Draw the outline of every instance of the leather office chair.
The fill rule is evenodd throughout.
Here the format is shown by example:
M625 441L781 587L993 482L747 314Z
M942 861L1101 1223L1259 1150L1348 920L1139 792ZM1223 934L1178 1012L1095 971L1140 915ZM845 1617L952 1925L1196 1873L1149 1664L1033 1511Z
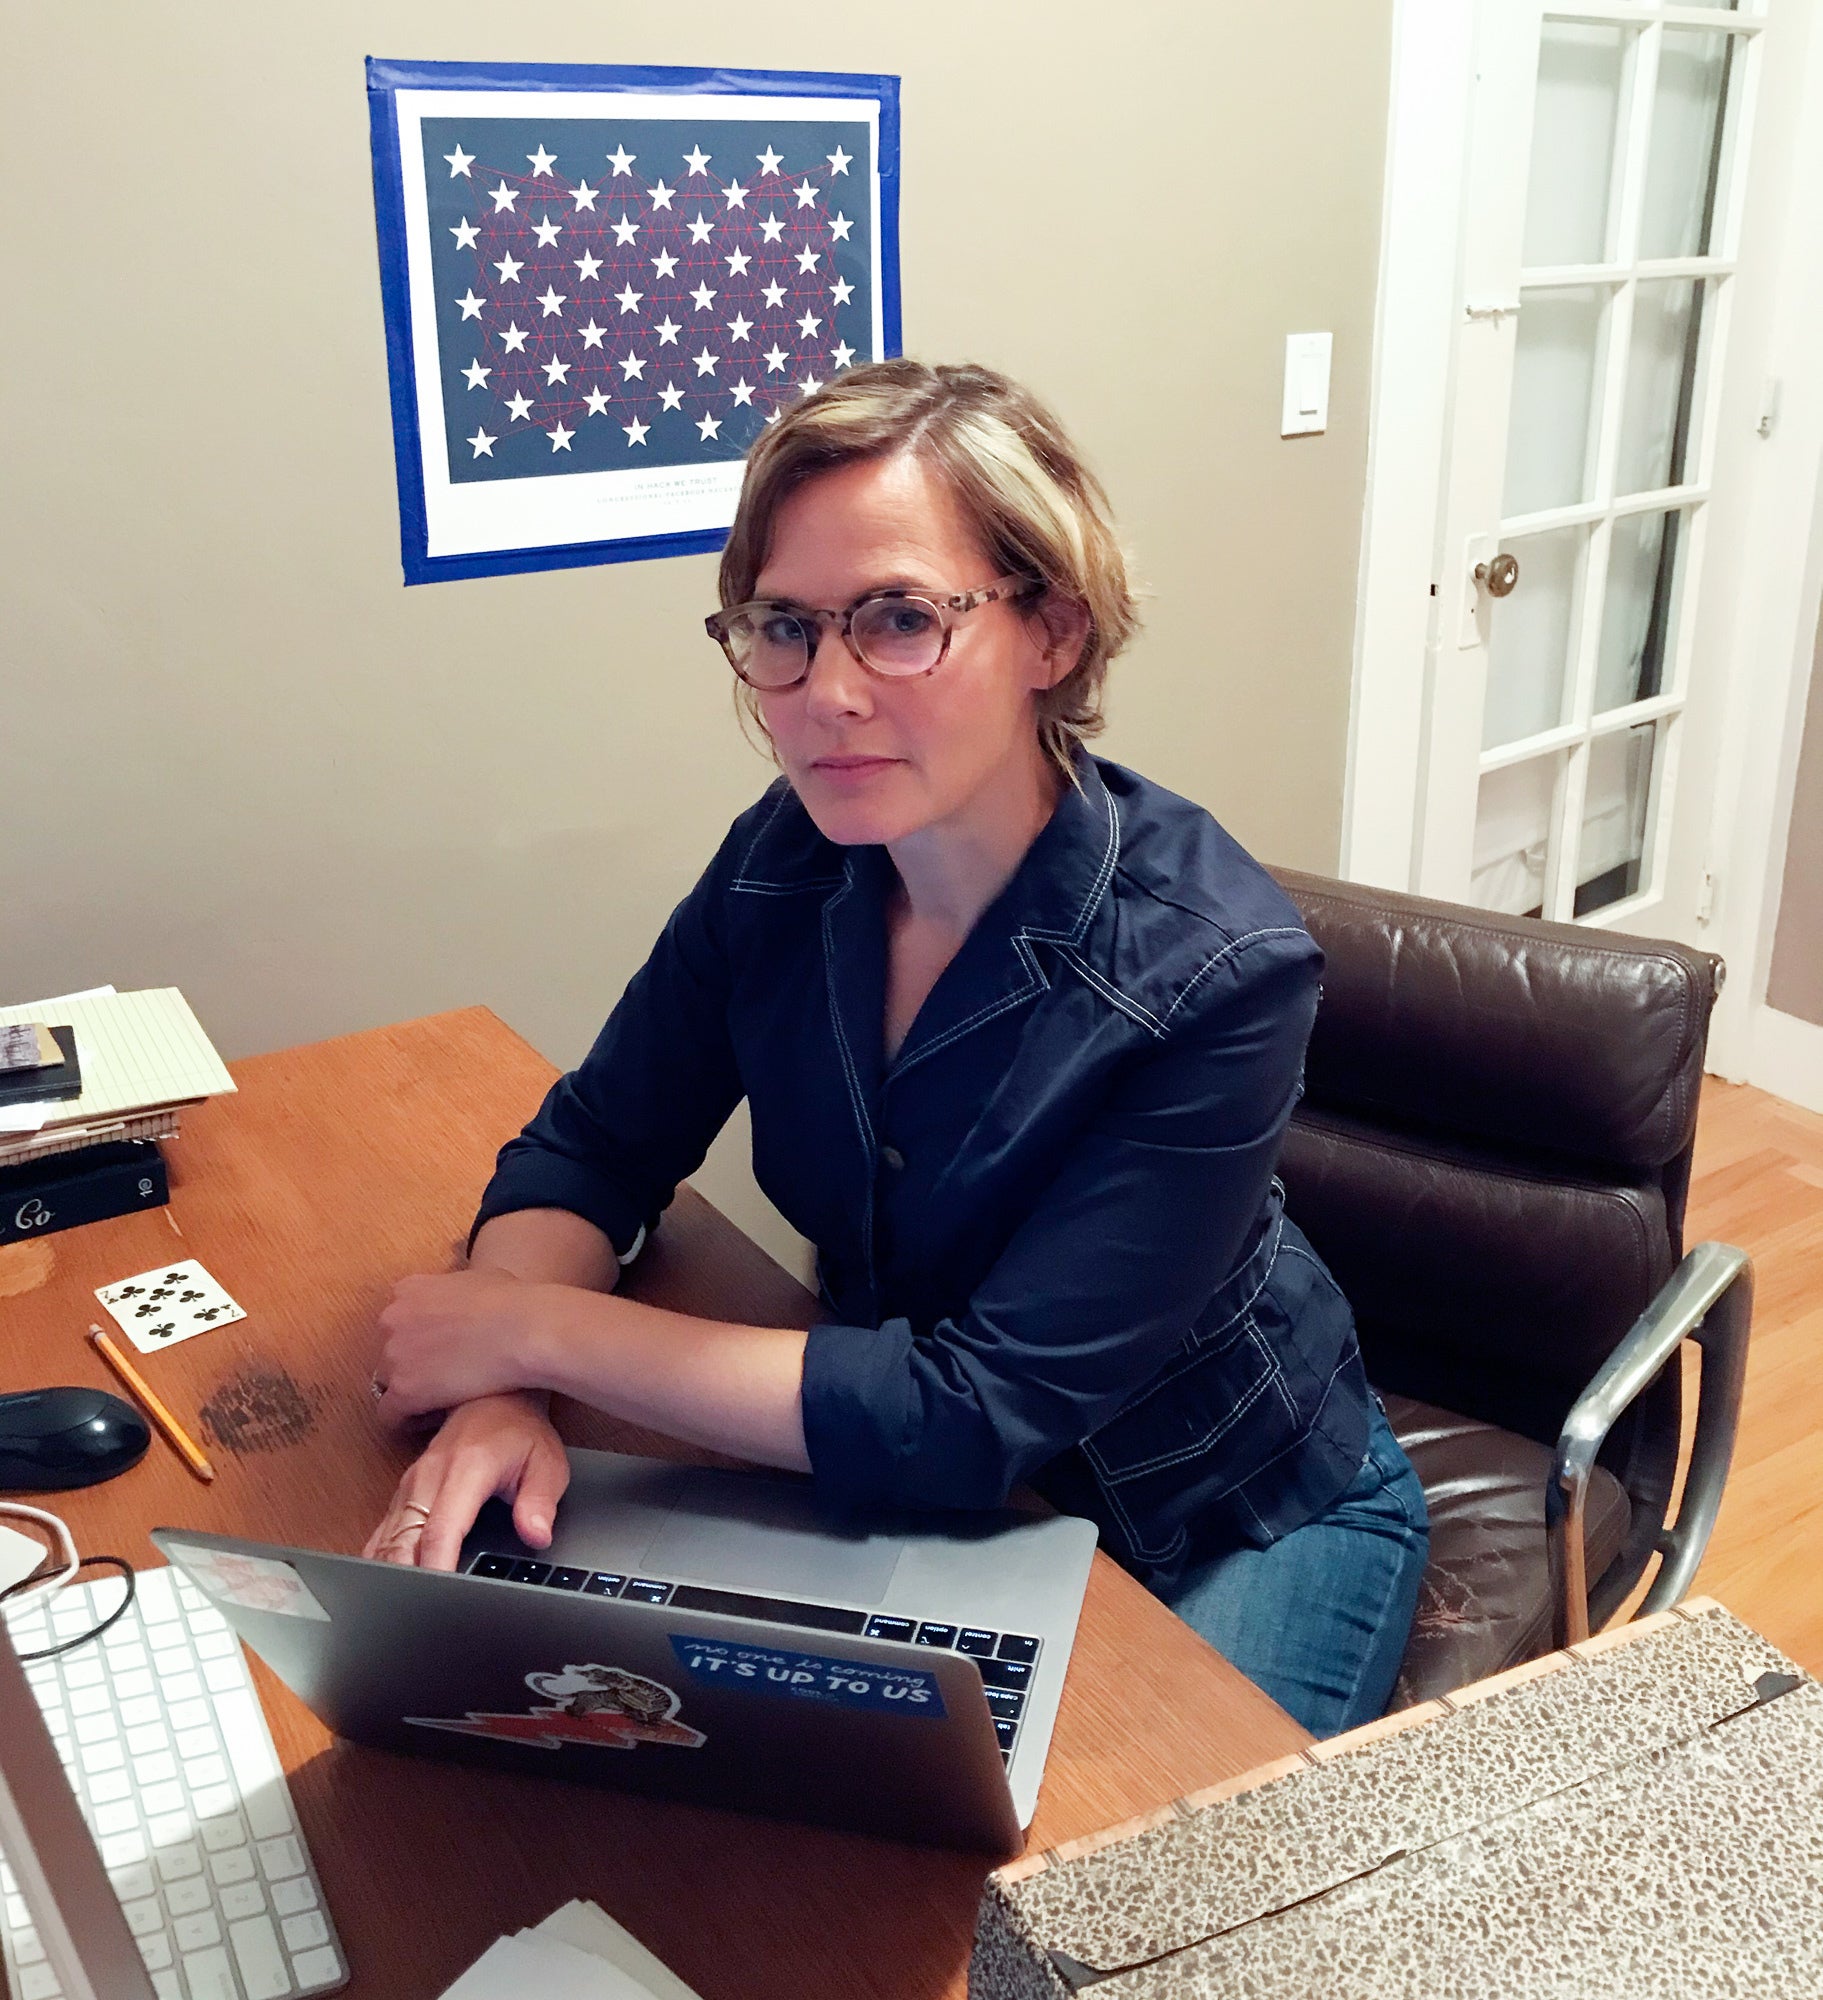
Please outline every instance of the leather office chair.
M1642 1609L1659 1609L1685 1595L1714 1522L1734 1441L1751 1311L1752 1269L1742 1251L1708 1243L1683 1256L1682 1233L1708 1020L1723 972L1719 959L1672 944L1514 918L1283 871L1278 876L1328 957L1305 1083L1279 1167L1290 1210L1354 1304L1368 1370L1427 1491L1432 1554L1393 1706L1423 1700L1585 1636L1613 1616L1657 1554L1662 1560ZM1691 1456L1674 1516L1683 1386L1680 1349L1689 1338L1703 1357Z

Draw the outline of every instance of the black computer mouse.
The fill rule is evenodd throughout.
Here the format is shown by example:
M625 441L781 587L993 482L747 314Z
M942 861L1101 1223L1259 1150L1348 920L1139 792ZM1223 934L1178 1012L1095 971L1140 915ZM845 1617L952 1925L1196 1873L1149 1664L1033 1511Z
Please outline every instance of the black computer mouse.
M0 1490L63 1490L87 1486L112 1478L137 1463L147 1450L151 1436L146 1421L128 1402L96 1388L68 1386L0 1395Z

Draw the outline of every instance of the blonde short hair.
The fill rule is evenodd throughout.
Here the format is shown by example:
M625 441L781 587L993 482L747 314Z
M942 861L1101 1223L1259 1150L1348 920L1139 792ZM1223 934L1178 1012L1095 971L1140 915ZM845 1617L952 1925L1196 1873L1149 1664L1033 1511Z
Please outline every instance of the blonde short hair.
M1087 613L1087 633L1077 665L1037 699L1040 742L1072 781L1076 747L1103 727L1101 704L1107 666L1137 629L1137 609L1106 496L1053 414L1030 392L992 369L974 365L930 366L908 358L854 368L762 432L749 454L737 514L721 559L719 585L723 608L750 600L767 557L779 509L793 492L820 475L855 462L909 453L942 478L981 544L991 575L1031 574L1045 586L1033 602L1041 619L1047 601L1062 601ZM750 690L738 689L758 722Z

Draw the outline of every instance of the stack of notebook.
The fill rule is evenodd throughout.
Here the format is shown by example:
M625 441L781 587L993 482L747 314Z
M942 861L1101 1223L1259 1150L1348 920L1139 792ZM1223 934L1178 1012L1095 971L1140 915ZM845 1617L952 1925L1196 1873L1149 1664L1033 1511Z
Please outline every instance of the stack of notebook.
M111 1142L162 1139L176 1134L183 1107L237 1088L181 993L173 987L120 994L110 987L45 1001L0 1008L0 1026L36 1024L73 1031L81 1089L75 1096L10 1097L0 1105L0 1169Z

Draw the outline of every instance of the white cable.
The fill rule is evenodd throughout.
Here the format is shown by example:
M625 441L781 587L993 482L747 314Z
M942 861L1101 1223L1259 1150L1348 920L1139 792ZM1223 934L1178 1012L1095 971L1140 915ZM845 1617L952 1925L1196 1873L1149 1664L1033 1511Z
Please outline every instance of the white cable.
M50 1552L63 1564L58 1572L21 1591L8 1601L10 1605L21 1605L60 1589L75 1577L80 1566L77 1550L67 1527L57 1515L21 1503L0 1501L0 1517L10 1516L28 1521L51 1532Z

